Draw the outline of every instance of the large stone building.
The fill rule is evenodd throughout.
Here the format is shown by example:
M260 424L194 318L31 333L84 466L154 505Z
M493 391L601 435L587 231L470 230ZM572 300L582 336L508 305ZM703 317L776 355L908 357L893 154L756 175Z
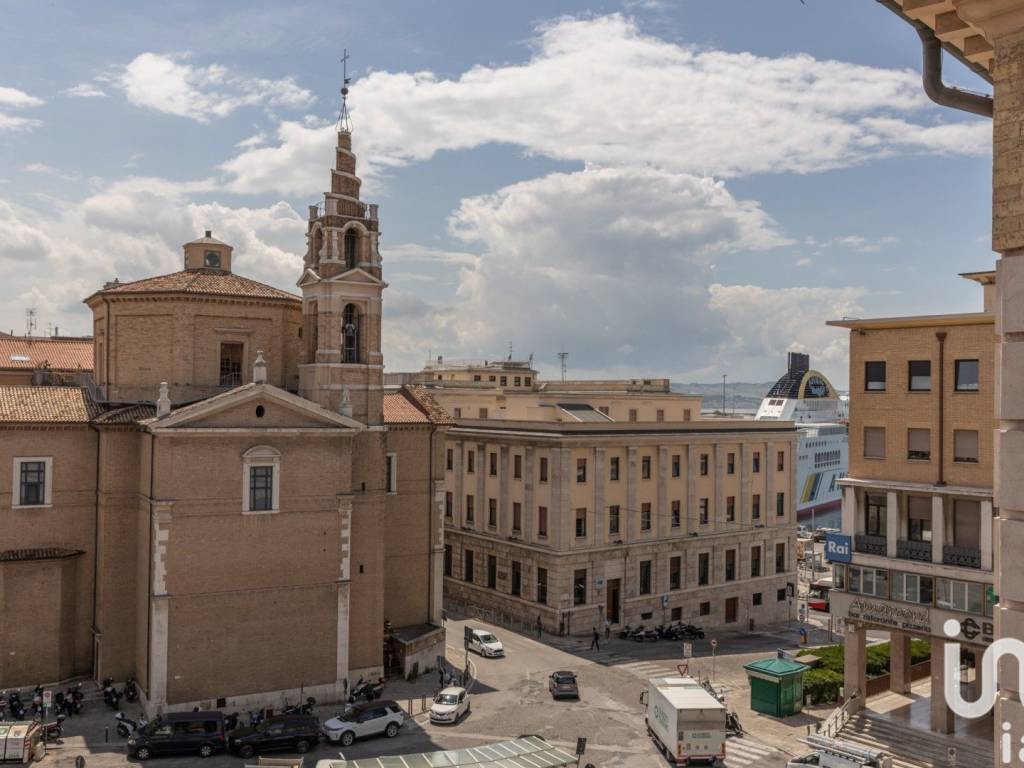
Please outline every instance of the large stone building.
M456 421L445 435L445 600L493 612L504 621L532 624L539 617L548 631L587 632L605 622L653 625L681 620L708 625L764 623L787 619L792 608L787 589L795 580L794 478L796 434L793 423L701 418L701 398L673 393L664 378L617 381L539 381L529 362L445 362L442 358L415 376Z
M890 632L892 645L891 690L910 694L910 640L916 636L931 642L931 727L945 733L953 732L953 714L943 697L945 622L955 619L965 662L971 667L969 700L977 699L981 655L993 638L993 449L996 334L994 328L995 272L965 274L985 287L984 311L976 313L834 321L830 324L850 329L850 472L843 485L842 549L851 553L834 564L833 614L845 620L845 691L858 694L853 706L862 707L866 690L866 632L871 629Z
M94 379L82 387L0 386L0 467L0 573L0 689L80 676L138 678L149 711L220 705L240 709L305 694L328 700L339 698L355 677L431 667L444 646L441 618L445 414L421 388L383 393L380 317L382 282L376 207L361 202L349 132L340 129L330 191L310 212L307 253L297 296L240 276L245 259L210 234L185 245L182 271L128 283L110 282L85 300L94 314Z

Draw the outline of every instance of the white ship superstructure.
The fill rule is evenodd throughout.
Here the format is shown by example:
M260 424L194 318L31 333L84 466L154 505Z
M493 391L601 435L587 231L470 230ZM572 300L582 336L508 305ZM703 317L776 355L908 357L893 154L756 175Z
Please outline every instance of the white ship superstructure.
M846 475L848 464L848 433L847 429L848 405L822 373L810 369L808 354L790 352L788 356L788 370L769 391L762 401L755 418L759 420L782 420L795 422L799 430L797 480L797 519L838 508L841 502L840 478Z

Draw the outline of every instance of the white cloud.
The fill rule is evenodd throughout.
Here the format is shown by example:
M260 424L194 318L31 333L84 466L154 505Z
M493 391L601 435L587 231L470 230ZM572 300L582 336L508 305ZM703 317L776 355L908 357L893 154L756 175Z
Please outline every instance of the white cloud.
M38 107L45 103L42 99L34 97L23 91L12 87L0 86L0 110L13 109L22 109ZM0 111L0 132L9 131L27 131L42 124L40 120L11 114L5 111Z
M59 92L63 95L74 98L97 98L108 97L107 93L93 83L81 83L66 89Z
M71 174L65 173L56 168L40 162L26 164L23 169L27 172L42 175L50 176L64 180L75 180L80 177L76 174Z
M479 258L476 254L428 247L414 243L405 243L394 246L386 247L383 251L383 258L387 264L401 263L399 264L418 263L427 264L472 266L476 264Z
M225 67L215 64L203 67L189 64L186 57L147 52L139 55L128 64L116 80L131 103L165 113L189 118L202 122L225 117L243 106L268 106L292 108L304 108L316 101L311 93L297 84L291 77L275 80L245 77L229 72Z
M561 18L539 28L532 57L526 63L473 67L455 79L444 79L430 72L374 72L353 84L354 137L363 175L370 178L385 168L428 159L439 151L467 149L490 143L505 143L560 160L615 166L651 164L680 172L729 177L765 172L809 173L844 167L895 153L918 152L980 154L990 151L989 124L979 119L937 126L927 122L936 111L921 91L918 74L814 58L805 54L768 57L681 45L641 33L634 20L615 14L596 18ZM324 153L329 152L333 132L329 123L313 126L287 121L280 125L276 145L247 151L225 164L235 191L311 194L320 188Z

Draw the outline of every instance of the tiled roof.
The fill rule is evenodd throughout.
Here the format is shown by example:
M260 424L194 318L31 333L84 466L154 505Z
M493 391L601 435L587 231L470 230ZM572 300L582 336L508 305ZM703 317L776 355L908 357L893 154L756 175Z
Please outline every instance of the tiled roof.
M98 424L135 424L142 420L154 418L157 410L154 405L146 404L135 404L114 408L99 415L94 422Z
M182 271L121 284L110 285L93 295L125 295L141 293L156 293L160 292L247 297L284 300L298 302L302 300L298 296L235 274L218 270L199 269Z
M0 423L85 423L96 417L100 412L100 408L89 396L85 389L74 387L42 386L0 386Z
M44 548L17 549L0 551L0 562L29 561L40 560L59 559L77 556L85 553L81 550L75 550L56 547L48 547Z
M93 367L93 339L67 339L33 338L0 335L0 369L17 369L34 370L44 366L53 370L68 371L91 371Z
M402 389L410 395L429 416L432 422L436 424L455 424L454 420L451 416L436 400L427 388L420 386L407 386Z
M386 424L432 423L437 424L450 424L454 423L447 413L424 388L404 386L396 392L385 394L383 398L384 420Z

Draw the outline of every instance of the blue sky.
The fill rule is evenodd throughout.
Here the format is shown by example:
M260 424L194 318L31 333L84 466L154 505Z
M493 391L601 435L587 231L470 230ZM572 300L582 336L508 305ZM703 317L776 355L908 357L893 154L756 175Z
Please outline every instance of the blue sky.
M342 2L238 3L0 2L0 316L0 328L22 331L26 307L36 307L41 329L58 324L62 333L89 333L90 320L80 300L113 276L125 280L180 269L180 244L208 228L236 246L235 271L294 291L305 246L303 212L327 188L342 48L352 54L354 139L366 198L380 203L386 280L384 353L389 369L416 369L428 355L486 356L533 353L543 371L553 374L563 345L574 375L667 375L676 380L767 380L780 374L787 349L801 349L841 386L846 380L846 336L822 324L831 317L979 310L981 293L955 273L990 267L990 123L927 103L918 82L919 51L913 31L872 0L627 0L623 2ZM976 90L985 86L951 61L946 77Z

